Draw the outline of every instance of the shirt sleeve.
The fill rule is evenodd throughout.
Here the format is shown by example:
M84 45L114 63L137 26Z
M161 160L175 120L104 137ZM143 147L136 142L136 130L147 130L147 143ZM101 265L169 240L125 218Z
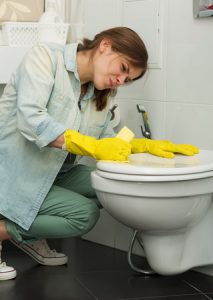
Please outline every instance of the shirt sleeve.
M17 126L23 136L30 141L35 143L40 148L44 147L54 140L65 131L64 126L53 119L48 113L47 107L54 84L54 62L46 48L41 45L33 47L27 54L17 70L16 73L17 103Z

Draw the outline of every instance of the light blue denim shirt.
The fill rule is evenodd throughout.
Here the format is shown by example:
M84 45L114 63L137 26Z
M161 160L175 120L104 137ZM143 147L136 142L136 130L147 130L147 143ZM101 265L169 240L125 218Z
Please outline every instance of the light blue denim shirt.
M76 58L77 44L70 44L63 47L53 44L45 45L35 45L26 55L18 68L14 73L6 87L0 101L0 185L0 213L25 229L29 229L41 205L63 164L67 155L66 151L46 146L69 128L77 130L84 134L100 138L115 135L109 124L111 114L109 109L112 104L108 101L107 107L101 112L96 111L95 104L92 100L94 89L92 83L81 102L82 108L80 112L78 105L80 94L80 83L77 71Z

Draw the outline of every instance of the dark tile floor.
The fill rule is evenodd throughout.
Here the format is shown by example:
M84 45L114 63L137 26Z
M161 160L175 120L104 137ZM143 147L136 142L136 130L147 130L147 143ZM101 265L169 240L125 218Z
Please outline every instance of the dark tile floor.
M55 241L50 244L69 256L69 263L67 266L55 267L50 267L40 266L29 257L7 241L4 245L3 258L11 265L15 266L18 272L18 277L14 280L0 282L0 300L106 300L192 300L198 300L213 299L213 277L190 271L180 275L167 277L158 275L146 276L140 276L132 271L129 266L124 252L93 243L79 238ZM134 260L144 268L146 264L145 260L139 257L134 257Z

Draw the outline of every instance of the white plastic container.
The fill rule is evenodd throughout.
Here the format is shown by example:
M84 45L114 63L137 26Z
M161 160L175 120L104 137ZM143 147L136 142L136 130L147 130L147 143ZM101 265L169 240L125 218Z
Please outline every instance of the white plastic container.
M17 47L21 46L21 47L25 46L29 47L40 42L45 42L42 39L42 32L48 30L54 33L51 39L51 35L46 42L52 42L59 43L64 45L66 43L69 26L69 24L65 23L53 23L47 24L49 23L29 22L1 22L2 28L2 36L3 44L5 45Z

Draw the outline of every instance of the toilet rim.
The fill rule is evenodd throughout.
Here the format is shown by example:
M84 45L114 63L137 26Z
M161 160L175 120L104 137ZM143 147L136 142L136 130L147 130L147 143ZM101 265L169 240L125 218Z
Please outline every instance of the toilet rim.
M198 173L179 175L161 175L163 176L157 175L138 175L126 174L107 172L99 170L95 170L94 172L99 176L107 179L120 181L133 182L168 182L193 180L211 177L213 177L213 171Z
M96 167L99 174L104 177L117 178L132 177L132 181L140 177L153 177L158 181L165 181L168 177L173 180L177 177L179 181L180 180L187 180L191 178L201 178L208 177L212 176L213 172L213 151L209 150L200 150L199 154L190 157L181 155L176 155L174 159L167 159L161 158L145 153L135 155L135 154L130 155L130 162L101 161L97 161ZM132 159L137 157L137 155L143 158L143 162L138 163L137 160ZM173 179L170 177L174 177Z

